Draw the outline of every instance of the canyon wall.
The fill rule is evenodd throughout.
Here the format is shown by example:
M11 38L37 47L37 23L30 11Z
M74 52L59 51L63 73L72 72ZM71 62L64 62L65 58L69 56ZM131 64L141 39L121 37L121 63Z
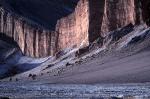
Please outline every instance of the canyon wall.
M148 24L150 23L150 5L150 1L148 0L100 0L88 0L89 2L89 32L88 32L90 36L89 37L89 41L92 42L98 37L103 38L107 35L108 35L109 31L111 31L125 26L131 23L136 25L141 24L145 22Z
M43 29L43 27L38 26L36 23L32 22L29 20L25 18L18 16L15 14L1 8L0 11L0 31L1 33L5 33L8 36L13 38L18 44L20 48L23 53L24 54L28 56L35 57L44 57L50 55L54 55L54 54L56 50L55 47L56 49L55 42L56 44L57 33L55 32L50 32L49 30Z
M87 40L86 41L85 45L89 44L89 42L92 42L98 38L102 38L101 39L105 37L109 31L115 30L115 29L123 27L131 23L134 25L135 24L140 24L142 23L149 17L147 13L148 13L148 4L144 4L149 0L142 0L144 1L138 0L80 0L74 12L70 15L66 17L61 19L57 22L56 31L60 32L59 33L59 39L58 39L60 43L59 44L60 49L66 48L66 47L74 45L80 45L83 40ZM87 39L84 38L88 36L88 39L86 38ZM79 37L81 36L82 38Z
M106 36L108 32L116 29L119 28L123 27L131 23L134 25L142 24L143 23L147 23L148 26L150 22L150 1L148 0L103 0L104 4L103 14L100 16L103 16L103 20L98 22L101 22L99 26L102 26L99 29L100 32L97 32L97 35L101 35L99 36L102 37L102 38ZM98 3L99 1L94 1ZM99 9L101 9L100 6Z
M56 30L59 34L58 43L58 49L64 49L64 48L76 46L76 47L83 46L87 46L88 44L88 32L89 22L87 21L89 21L88 17L89 19L88 2L87 0L80 0L78 3L78 4L74 12L75 13L73 13L68 16L63 18L58 21L56 26Z
M105 33L108 32L127 25L130 23L135 24L135 9L134 0L105 0L104 13L102 25L101 30L102 36L108 35Z
M51 55L55 55L55 53L66 48L71 47L77 47L81 46L83 47L89 45L90 42L92 42L98 38L102 39L106 36L108 32L125 26L131 23L134 24L140 24L144 22L148 24L150 23L149 17L150 17L149 13L150 9L149 7L150 3L149 0L95 0L80 0L77 5L73 13L62 18L57 20L57 25L56 23L55 31L51 31L29 20L24 17L17 16L17 15L11 12L7 11L3 9L0 10L0 32L7 34L8 36L13 38L18 44L20 48L24 54L33 57L43 57Z

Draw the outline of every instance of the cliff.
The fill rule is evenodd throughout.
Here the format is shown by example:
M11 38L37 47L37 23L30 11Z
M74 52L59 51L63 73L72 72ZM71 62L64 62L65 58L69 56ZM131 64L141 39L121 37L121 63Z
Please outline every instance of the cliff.
M103 23L101 30L102 28L102 33L106 33L106 32L114 30L118 28L120 28L129 24L130 23L135 24L133 25L138 25L144 23L144 22L148 23L150 22L147 22L149 16L148 14L149 10L149 6L148 5L150 4L149 0L105 0L105 7L103 21L102 25ZM103 36L106 34L102 34Z
M149 13L148 6L150 3L148 3L148 0L142 0L144 1L138 0L110 0L96 1L89 0L89 1L91 5L90 7L89 5L89 9L91 9L90 18L91 16L90 23L90 24L92 28L88 27L90 28L90 32L88 33L92 33L90 37L90 39L93 35L94 32L95 37L90 40L93 41L98 37L98 35L102 38L103 38L107 35L108 32L114 30L118 28L121 28L131 23L134 25L142 24L142 23L147 21L149 15L147 15L148 11ZM100 9L99 11L97 10ZM144 4L145 3L147 4ZM96 14L93 14L94 13Z
M87 46L88 44L88 33L89 21L88 17L89 19L88 2L87 0L80 0L78 3L78 4L74 12L75 13L73 13L68 16L61 19L57 21L56 30L59 34L58 43L58 49L64 49L64 48L76 46L76 47L83 46Z
M23 17L17 16L17 14L12 13L8 11L5 9L1 8L0 13L0 32L3 33L12 38L17 42L21 50L25 55L33 57L44 57L48 55L53 55L55 52L55 40L57 33L47 30L33 22Z
M107 34L110 31L112 31L118 28L121 28L131 23L134 25L137 25L145 22L150 23L148 22L147 22L149 17L148 13L149 11L149 4L150 4L148 0L142 0L144 1L136 0L100 0L102 1L96 0L80 0L74 12L70 15L66 17L61 19L57 22L56 29L60 34L60 36L59 34L61 44L59 45L64 46L60 48L65 48L69 46L70 44L73 45L80 45L81 41L87 41L83 44L86 45L92 42L98 38L99 38L103 39ZM78 37L75 35L81 35ZM83 38L79 38L79 37L81 37ZM88 38L88 39L86 38L87 36ZM82 34L84 33L85 35Z
M44 2L41 0L13 0L15 1L9 0L1 0L0 3L1 7L0 14L0 32L1 32L14 39L18 44L20 48L24 55L30 56L33 57L45 57L50 55L54 55L58 49L57 50L58 42L58 32L55 31L55 26L58 20L63 17L68 15L69 14L73 11L78 0L72 0L74 1L68 0L56 0L58 1L53 0L49 1L50 0L45 0Z
M66 0L67 6L63 4L59 9L59 5L63 2L62 0L54 1L44 1L40 0L36 1L27 0L14 0L16 1L15 5L15 9L8 11L2 8L0 12L0 32L2 32L13 38L18 44L23 53L26 55L34 57L43 57L53 55L57 52L63 49L70 47L82 47L87 46L92 42L98 38L102 40L108 35L108 32L125 26L131 23L136 25L145 22L149 25L149 17L150 17L149 13L150 9L149 7L150 3L149 0L100 0L77 0L68 2L68 0ZM28 4L29 1L31 6L23 6ZM43 8L39 7L40 5L44 6ZM12 5L9 5L9 8L11 8ZM50 27L48 29L43 27ZM25 10L29 8L31 10ZM50 9L50 12L47 10ZM34 6L31 5L34 4ZM7 2L6 3L7 6Z
M105 0L104 11L103 16L103 20L101 24L102 24L101 30L102 34L102 36L103 36L107 35L105 33L116 29L127 25L130 23L134 24L135 22L135 15L134 15L135 13L134 0Z
M47 28L50 28L51 30L55 30L55 26L57 22L57 20L61 19L61 18L66 16L73 12L75 8L76 4L79 1L77 0L43 0L45 1L41 0L1 0L0 3L3 7L12 11L13 12L32 20L37 23Z

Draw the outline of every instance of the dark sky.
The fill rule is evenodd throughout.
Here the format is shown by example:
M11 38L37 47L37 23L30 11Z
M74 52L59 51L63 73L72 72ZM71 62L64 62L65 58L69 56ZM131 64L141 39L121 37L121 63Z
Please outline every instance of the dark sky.
M3 0L3 4L6 8L10 9L14 12L20 15L28 18L33 20L34 21L41 24L42 25L47 28L49 28L53 30L55 27L57 20L63 17L68 15L73 12L76 5L79 0Z

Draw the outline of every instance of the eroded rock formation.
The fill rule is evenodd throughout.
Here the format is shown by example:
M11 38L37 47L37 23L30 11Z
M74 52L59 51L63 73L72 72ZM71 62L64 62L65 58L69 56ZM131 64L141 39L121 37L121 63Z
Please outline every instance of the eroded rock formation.
M75 9L72 13L62 18L58 17L57 23L55 27L55 31L51 31L40 26L30 20L26 19L25 17L21 17L4 10L5 9L1 9L0 14L0 32L2 32L13 38L17 42L21 49L24 54L29 56L36 57L43 57L51 55L53 55L57 52L65 48L69 47L73 47L86 46L91 42L92 42L98 38L102 39L107 35L108 31L111 31L125 26L131 23L134 24L140 24L144 22L148 24L150 23L149 17L150 17L149 13L150 9L149 7L150 3L149 0L79 0ZM53 16L49 18L52 20ZM48 20L47 16L45 20ZM66 8L68 12L68 8L64 7ZM43 1L41 0L41 2L45 2ZM40 2L40 0L37 1ZM77 3L78 0L76 0Z

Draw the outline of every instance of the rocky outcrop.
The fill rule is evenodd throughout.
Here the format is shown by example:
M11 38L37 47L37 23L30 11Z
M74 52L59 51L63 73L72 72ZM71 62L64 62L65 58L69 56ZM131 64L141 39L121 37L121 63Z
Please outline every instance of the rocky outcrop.
M35 23L30 21L25 18L18 16L17 15L6 10L2 8L1 7L0 14L0 24L1 22L0 28L0 32L3 33L4 33L8 36L13 38L18 44L23 53L28 56L35 57L44 57L48 55L53 55L55 53L56 43L55 45L57 34L56 32L51 32L48 30L41 27Z

